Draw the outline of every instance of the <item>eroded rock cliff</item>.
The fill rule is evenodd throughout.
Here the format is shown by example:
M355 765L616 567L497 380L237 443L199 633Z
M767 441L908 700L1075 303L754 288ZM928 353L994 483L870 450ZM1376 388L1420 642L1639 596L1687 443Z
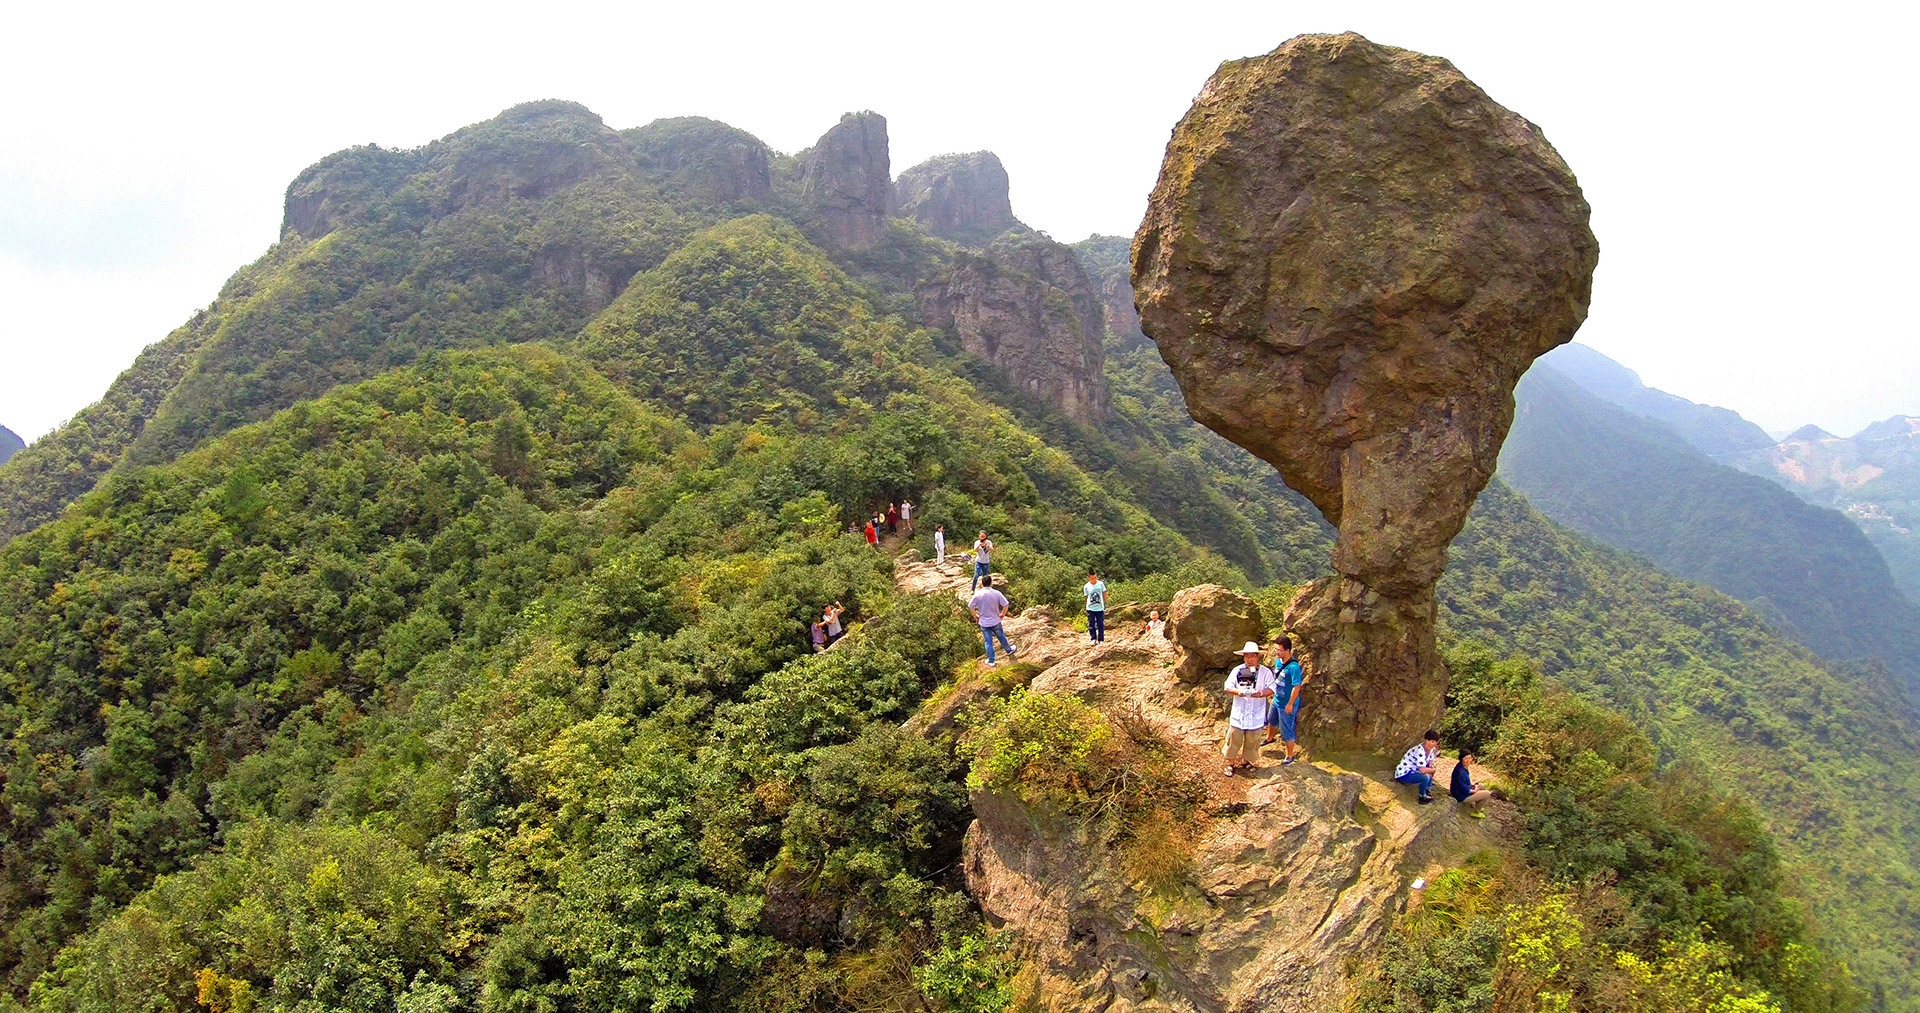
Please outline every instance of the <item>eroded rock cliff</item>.
M631 142L642 171L666 188L717 204L762 204L771 193L770 150L756 136L724 123L702 117L678 117L658 120L622 134Z
M1434 649L1434 584L1474 499L1490 478L1513 413L1512 388L1536 356L1568 340L1584 318L1598 252L1574 175L1533 124L1498 105L1446 61L1345 35L1297 37L1265 56L1222 64L1176 128L1132 252L1132 277L1142 325L1174 372L1193 417L1273 464L1340 529L1332 563L1340 576L1316 583L1296 599L1287 620L1305 638L1311 740L1330 746L1392 747L1414 738L1440 711L1446 679Z
M1010 206L1008 174L995 154L989 151L937 156L902 172L895 184L895 206L899 215L917 220L933 235L973 246L981 246L1018 224Z
M890 164L889 143L885 116L869 111L845 114L805 155L802 182L803 199L819 215L825 240L840 249L856 251L870 249L884 234L894 195Z
M916 294L923 319L929 327L952 330L965 348L1004 370L1012 382L1026 393L1056 406L1076 421L1095 424L1108 418L1111 398L1104 377L1104 324L1101 306L1083 267L1070 249L1043 236L1024 236L997 241L985 254L966 254L920 285Z

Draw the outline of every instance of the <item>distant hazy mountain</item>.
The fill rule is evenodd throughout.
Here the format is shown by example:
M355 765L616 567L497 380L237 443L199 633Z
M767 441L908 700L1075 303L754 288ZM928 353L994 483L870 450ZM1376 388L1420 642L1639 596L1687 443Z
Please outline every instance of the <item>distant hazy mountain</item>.
M1920 688L1920 609L1901 593L1880 554L1856 526L1837 511L1810 504L1772 482L1714 462L1668 426L1635 415L1605 401L1551 365L1541 363L1526 375L1517 391L1518 415L1501 457L1500 474L1547 516L1612 546L1644 554L1671 572L1708 583L1765 613L1799 641L1830 659L1876 657L1914 688ZM1693 421L1712 419L1703 412L1685 412Z
M1840 437L1810 425L1794 432L1778 444L1748 452L1730 461L1744 470L1773 479L1813 503L1838 509L1854 520L1886 558L1896 580L1910 598L1920 599L1920 418L1899 415L1871 425L1851 437Z
M4 426L0 426L0 464L3 464L17 452L25 447L24 441L16 434Z
M1588 391L1636 416L1662 423L1702 453L1724 462L1746 453L1772 446L1775 442L1763 429L1729 409L1700 404L1644 385L1637 373L1591 348L1574 342L1552 351L1540 359Z

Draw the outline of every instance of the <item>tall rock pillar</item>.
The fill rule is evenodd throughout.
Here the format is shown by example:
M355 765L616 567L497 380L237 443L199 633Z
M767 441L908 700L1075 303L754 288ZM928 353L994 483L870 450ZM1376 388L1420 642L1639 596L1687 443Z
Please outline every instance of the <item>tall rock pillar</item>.
M1268 55L1222 64L1176 128L1132 251L1132 279L1141 323L1175 374L1193 417L1272 464L1340 529L1329 577L1296 597L1286 618L1303 642L1309 678L1303 733L1318 746L1388 749L1409 745L1441 712L1447 676L1434 649L1434 585L1470 507L1491 477L1514 411L1512 389L1535 357L1569 340L1585 317L1598 248L1588 226L1589 208L1570 170L1533 124L1493 102L1448 62L1346 35L1295 37Z
M846 250L870 250L885 234L894 196L886 118L869 111L846 114L816 142L805 156L802 183L803 200L819 214L827 242Z

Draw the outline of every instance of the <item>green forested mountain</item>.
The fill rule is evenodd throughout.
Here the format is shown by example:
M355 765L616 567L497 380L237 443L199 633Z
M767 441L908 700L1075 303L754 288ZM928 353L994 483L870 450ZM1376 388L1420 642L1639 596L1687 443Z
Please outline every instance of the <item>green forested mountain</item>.
M1886 558L1897 581L1909 597L1920 601L1920 421L1908 416L1897 416L1869 426L1850 438L1840 438L1807 426L1776 445L1748 453L1732 462L1743 469L1777 482L1813 503L1843 511L1864 531Z
M1500 475L1548 516L1605 544L1644 554L1670 573L1705 582L1743 601L1821 655L1832 659L1875 658L1898 676L1912 693L1920 694L1920 611L1896 586L1881 555L1853 523L1836 511L1815 507L1770 482L1715 463L1665 427L1613 407L1543 361L1526 375L1516 393L1517 415L1500 460Z
M1637 373L1592 348L1575 342L1546 353L1540 361L1597 397L1639 417L1659 423L1706 456L1726 464L1747 453L1773 445L1773 440L1763 429L1729 409L1697 403L1644 385Z
M26 445L19 436L4 426L0 426L0 464L3 464Z
M1330 529L1266 467L1189 420L1158 354L1125 325L1108 328L1109 420L1082 426L916 315L915 285L956 253L898 219L876 247L827 247L795 163L727 125L687 118L616 134L578 106L537 102L409 153L357 148L322 161L291 186L284 237L190 324L145 354L95 407L0 470L11 541L0 549L0 937L1 1006L53 1010L371 1010L988 1009L1013 969L993 952L953 869L969 815L964 748L899 727L979 646L950 604L892 593L890 563L844 532L847 521L904 494L953 532L992 529L1017 602L1075 606L1086 566L1109 573L1117 600L1201 581L1295 584L1324 570ZM1620 712L1652 740L1667 773L1601 742L1540 763L1582 788L1540 800L1525 851L1540 878L1602 905L1614 945L1652 961L1694 929L1731 953L1729 971L1807 1010L1850 1007L1807 983L1830 976L1812 941L1851 961L1882 1008L1913 1010L1913 798L1920 776L1910 713L1875 670L1832 672L1733 600L1556 529L1496 484L1461 537L1442 595L1451 637L1527 654L1556 684ZM1527 711L1528 735L1581 744L1620 718L1566 706ZM856 630L832 652L809 654L804 622L838 599ZM1113 317L1114 242L1078 248Z

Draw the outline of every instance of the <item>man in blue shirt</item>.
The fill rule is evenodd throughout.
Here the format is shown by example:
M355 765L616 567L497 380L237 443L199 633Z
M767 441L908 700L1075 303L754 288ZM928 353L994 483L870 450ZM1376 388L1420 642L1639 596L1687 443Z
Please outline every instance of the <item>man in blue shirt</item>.
M1294 654L1291 638L1284 636L1279 639L1275 666L1276 678L1275 693L1270 710L1266 743L1274 742L1276 730L1284 746L1283 766L1292 764L1298 758L1297 721L1300 708L1301 687L1305 680L1300 663Z
M1096 572L1090 570L1082 590L1085 598L1088 629L1090 640L1096 642L1104 641L1104 602L1107 586L1098 577Z

